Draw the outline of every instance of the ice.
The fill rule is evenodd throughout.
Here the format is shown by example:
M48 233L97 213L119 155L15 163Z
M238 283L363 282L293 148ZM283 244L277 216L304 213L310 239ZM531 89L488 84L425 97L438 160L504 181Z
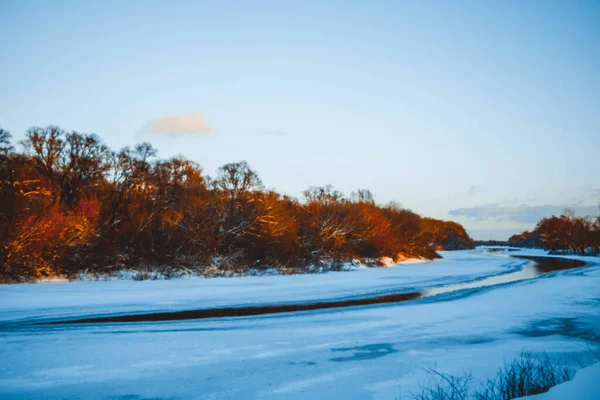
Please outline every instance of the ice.
M405 398L427 379L426 367L446 373L472 372L475 385L494 374L499 366L517 356L523 349L593 363L592 350L600 343L600 259L587 256L590 266L551 273L538 278L483 288L466 290L402 303L249 317L125 324L33 325L35 321L97 315L320 300L356 297L367 294L417 290L455 283L463 283L521 270L527 261L473 251L445 252L443 259L428 263L313 275L178 280L138 282L130 281L55 283L0 286L0 399L68 398L117 399L175 398L182 399L311 399L332 398L355 399L386 399ZM586 369L571 383L585 386ZM545 255L539 251L520 251L524 255Z
M470 251L444 252L444 259L428 263L400 265L387 268L366 268L350 271L303 275L276 275L224 278L202 278L162 281L143 281L121 280L105 282L89 281L67 283L63 282L46 282L39 284L0 285L0 321L18 319L71 317L81 315L96 315L206 308L306 302L331 299L341 299L393 292L419 290L426 287L447 285L456 282L468 282L488 276L501 274L520 269L527 261L521 260L478 255Z

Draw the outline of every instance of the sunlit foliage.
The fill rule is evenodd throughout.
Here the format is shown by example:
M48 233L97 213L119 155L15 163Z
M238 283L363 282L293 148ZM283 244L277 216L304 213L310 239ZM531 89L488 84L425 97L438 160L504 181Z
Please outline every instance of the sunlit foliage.
M359 259L377 263L378 258L438 257L437 250L470 248L474 243L459 224L424 218L395 204L377 205L369 190L359 189L347 198L330 186L308 188L300 200L266 190L257 174L245 161L223 165L213 179L204 175L199 165L180 157L167 160L157 159L157 150L147 143L113 152L95 135L64 131L52 125L46 128L31 128L22 143L23 153L15 152L9 132L0 129L0 282L31 281L45 277L60 276L73 277L83 273L105 273L122 269L200 269L212 265L242 273L249 268L282 268L303 272L309 266Z
M578 254L596 254L600 253L600 216L595 218L591 217L575 217L571 210L565 210L564 214L558 217L554 216L542 219L531 232L527 231L520 234L514 235L509 239L509 244L513 246L524 247L540 247L553 252L566 252Z

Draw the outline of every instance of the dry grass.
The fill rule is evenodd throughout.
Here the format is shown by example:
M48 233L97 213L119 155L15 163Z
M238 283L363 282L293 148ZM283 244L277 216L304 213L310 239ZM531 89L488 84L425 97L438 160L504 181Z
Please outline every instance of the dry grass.
M537 356L527 352L523 352L518 358L500 368L494 378L487 381L479 391L475 392L474 397L477 400L508 400L526 396L538 394L546 392L552 387L569 380L573 377L574 373L573 369L564 363L559 363L552 359L546 354Z
M429 377L428 382L420 387L420 392L410 396L414 400L464 400L468 399L483 400L509 400L531 395L547 392L551 387L572 379L575 370L565 363L551 358L546 354L538 355L523 351L515 360L508 362L499 370L493 379L488 379L479 390L471 391L469 387L472 381L471 373L464 373L460 375L443 374L433 369L427 370Z
M441 373L433 369L427 370L429 376L429 380L426 385L421 385L421 392L416 394L412 394L412 400L466 400L469 395L469 384L471 383L472 379L470 374L466 373L460 376L457 376Z

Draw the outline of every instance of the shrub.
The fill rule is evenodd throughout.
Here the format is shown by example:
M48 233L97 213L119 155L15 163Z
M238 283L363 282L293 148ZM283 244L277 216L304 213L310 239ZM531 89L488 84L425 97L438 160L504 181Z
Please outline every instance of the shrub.
M493 379L488 379L476 392L470 392L469 386L472 381L471 374L467 373L460 375L443 374L433 369L427 370L430 379L425 385L421 385L420 392L412 395L413 400L462 400L470 398L477 400L509 400L546 392L552 387L571 379L574 373L573 369L564 363L551 359L547 354L537 355L527 352L522 352L519 357L500 368Z
M573 378L573 370L565 364L560 364L553 360L546 354L539 356L532 355L531 353L523 352L518 358L504 365L493 379L489 379L473 397L477 400L508 400L547 392L550 388Z

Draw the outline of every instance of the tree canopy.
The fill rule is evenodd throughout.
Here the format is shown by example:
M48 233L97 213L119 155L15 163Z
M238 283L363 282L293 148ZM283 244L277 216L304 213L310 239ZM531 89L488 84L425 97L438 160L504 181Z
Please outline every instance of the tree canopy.
M377 205L370 190L359 189L348 197L331 186L307 188L302 199L291 198L265 189L256 171L245 161L227 164L219 168L214 179L206 176L199 165L181 157L164 160L157 158L157 150L146 142L116 151L107 148L98 135L64 131L55 126L31 128L22 143L23 152L15 152L8 132L0 129L0 282L14 282L34 280L48 276L75 277L82 273L105 273L121 269L162 268L166 271L213 266L242 273L249 268L283 268L303 273L311 265L335 265L353 259L376 260L381 257L420 257L437 258L437 250L470 248L474 243L460 224L422 217L395 204Z

